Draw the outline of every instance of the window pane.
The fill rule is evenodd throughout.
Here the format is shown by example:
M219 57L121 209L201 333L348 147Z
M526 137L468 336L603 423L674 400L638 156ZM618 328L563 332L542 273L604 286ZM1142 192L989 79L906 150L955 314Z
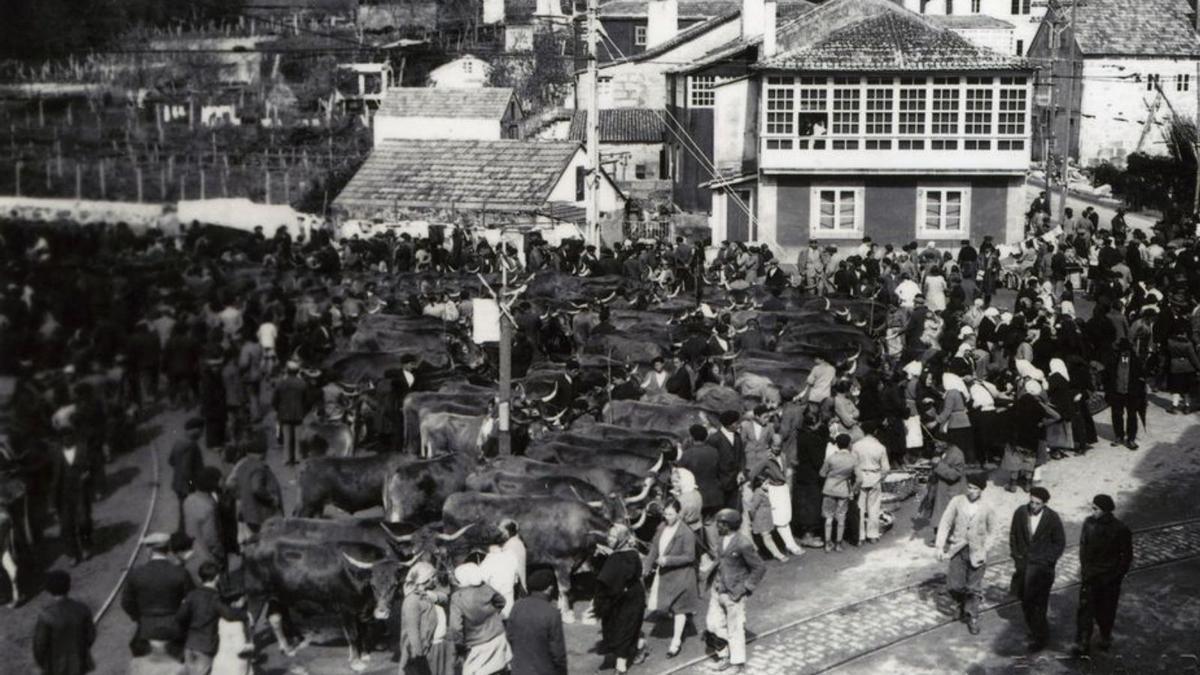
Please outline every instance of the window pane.
M925 133L926 90L923 86L922 87L904 88L900 89L899 114L899 133L917 135Z
M959 191L947 191L945 194L945 201L946 205L945 212L944 229L950 231L961 230L962 218L962 193Z
M930 190L926 192L926 204L925 229L930 230L940 230L942 199L942 192Z
M833 134L853 135L859 133L860 90L856 89L835 89L834 96Z
M957 88L941 88L933 90L932 115L932 133L939 135L957 135L958 129L959 93Z
M819 221L818 225L820 229L835 229L836 205L836 191L821 191L820 196L820 206Z
M892 133L893 108L893 90L890 86L885 89L868 89L867 98L866 133L874 135L887 135Z
M837 227L840 229L853 229L855 224L855 193L852 191L841 191L840 196L839 211L839 215Z

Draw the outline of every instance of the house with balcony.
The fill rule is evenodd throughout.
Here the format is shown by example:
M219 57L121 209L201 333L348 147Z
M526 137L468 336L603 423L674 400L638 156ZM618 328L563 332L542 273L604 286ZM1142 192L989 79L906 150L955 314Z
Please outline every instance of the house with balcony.
M1042 130L1053 124L1051 156L1061 156L1064 149L1083 166L1107 160L1122 165L1129 153L1165 154L1168 146L1165 139L1173 119L1195 120L1197 112L1197 79L1200 75L1200 39L1196 32L1198 17L1187 0L1090 0L1076 8L1075 25L1052 30L1049 20L1036 35L1029 56L1043 63L1054 62L1052 76L1041 78L1043 82L1053 81L1059 89L1052 100L1048 85L1037 97L1036 119L1043 122L1035 131L1035 156L1040 158L1045 145Z
M769 17L745 74L720 81L713 90L714 164L719 177L705 183L713 195L710 220L714 239L766 242L787 260L812 239L837 245L858 243L864 236L890 243L978 241L990 234L997 243L1015 241L1023 236L1024 176L1030 161L1030 101L1035 68L1024 59L978 47L951 30L888 0L832 0L773 29Z

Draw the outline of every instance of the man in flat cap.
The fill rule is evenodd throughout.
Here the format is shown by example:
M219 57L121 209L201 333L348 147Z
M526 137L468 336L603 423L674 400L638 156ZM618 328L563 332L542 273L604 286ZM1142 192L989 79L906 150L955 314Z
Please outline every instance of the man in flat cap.
M566 675L568 668L562 619L561 614L552 602L556 587L556 577L553 570L543 568L533 571L528 578L529 595L516 601L507 622L507 636L512 650L511 673L517 674L540 675Z
M121 607L138 626L129 646L134 656L141 656L149 652L148 641L164 641L178 648L182 636L174 615L193 586L192 582L178 557L191 548L192 540L180 531L173 534L157 533L147 535L142 542L150 551L150 560L130 572L122 593Z
M1046 616L1057 563L1065 548L1065 536L1061 519L1055 511L1046 506L1051 494L1043 487L1037 486L1030 490L1028 503L1017 508L1014 512L1010 529L1010 553L1014 560L1016 568L1012 581L1011 591L1020 598L1025 621L1030 636L1026 646L1030 652L1040 651L1049 640L1049 627Z
M966 619L971 635L979 634L979 606L983 596L983 580L986 569L987 549L998 528L994 512L982 502L981 497L987 483L987 476L983 472L968 475L966 493L953 496L942 516L938 527L935 545L940 560L949 560L947 579L948 592L958 601L960 619Z
M1112 635L1122 582L1132 563L1132 536L1129 528L1113 515L1115 503L1111 496L1099 493L1092 499L1091 514L1084 522L1080 538L1081 583L1078 602L1076 640L1071 652L1077 656L1089 654L1093 625L1098 625L1100 633L1099 647L1106 652L1112 645Z
M736 430L741 416L734 410L725 410L719 416L720 428L708 438L709 444L716 448L718 456L718 473L723 495L723 505L728 508L740 509L740 484L744 481L746 460L743 440Z

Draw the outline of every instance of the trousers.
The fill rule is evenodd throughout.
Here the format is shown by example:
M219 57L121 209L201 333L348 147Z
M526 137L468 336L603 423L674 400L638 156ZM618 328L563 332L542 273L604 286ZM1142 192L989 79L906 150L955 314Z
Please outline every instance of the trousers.
M1036 642L1045 643L1049 637L1049 627L1047 619L1048 604L1055 573L1055 567L1041 564L1026 564L1022 574L1023 580L1021 591L1021 605L1027 628Z
M711 633L728 642L729 662L734 665L740 665L746 663L745 608L744 598L736 601L726 594L718 593L715 587L710 591L710 599L706 617L706 629Z
M986 563L977 567L972 567L970 561L970 552L969 547L964 547L950 559L947 577L947 587L950 593L960 602L967 617L973 620L978 620L980 603L983 597L983 580L986 569Z
M1109 582L1084 581L1079 590L1077 617L1077 643L1087 645L1091 638L1093 627L1098 625L1101 639L1106 641L1111 639L1121 588L1121 580Z
M1111 406L1111 416L1114 433L1118 439L1124 439L1130 442L1135 441L1138 429L1138 422L1137 413L1133 408L1128 396L1119 394L1110 394L1109 398Z
M213 661L213 657L193 649L184 649L184 662L188 675L207 675L211 672Z
M298 424L280 423L280 427L282 439L282 444L286 459L289 464L296 462L296 456L297 439L296 437Z
M858 496L858 504L860 513L859 530L860 541L864 538L875 539L880 537L880 517L882 505L882 484L878 484L874 487L861 489Z

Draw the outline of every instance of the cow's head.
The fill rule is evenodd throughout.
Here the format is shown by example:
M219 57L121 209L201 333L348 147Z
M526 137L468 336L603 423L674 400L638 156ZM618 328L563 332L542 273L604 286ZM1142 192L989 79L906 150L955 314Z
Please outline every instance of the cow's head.
M373 617L384 621L390 617L391 603L401 583L404 572L416 559L403 560L393 557L378 547L368 544L356 542L339 542L337 545L344 569L357 586L369 585L374 601Z
M472 528L474 524L468 524L455 532L447 534L438 531L438 527L434 525L425 525L407 534L396 534L390 526L382 525L394 546L401 547L407 547L412 553L413 561L424 558L440 568L445 567L444 562L448 557L447 550L455 542L462 538L466 532Z

